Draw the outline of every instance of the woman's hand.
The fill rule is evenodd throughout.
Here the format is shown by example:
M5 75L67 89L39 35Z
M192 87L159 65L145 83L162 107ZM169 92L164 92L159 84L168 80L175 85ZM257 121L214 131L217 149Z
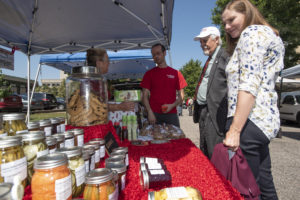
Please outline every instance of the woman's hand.
M240 145L240 131L237 129L231 126L230 127L230 128L226 134L226 136L224 140L223 139L223 144L229 148L229 149L233 151L237 151L237 150Z

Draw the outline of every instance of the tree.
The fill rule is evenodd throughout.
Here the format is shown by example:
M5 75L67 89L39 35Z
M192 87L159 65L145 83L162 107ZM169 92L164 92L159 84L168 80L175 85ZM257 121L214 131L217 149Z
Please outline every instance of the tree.
M188 85L184 90L186 99L188 97L193 97L194 95L195 90L202 68L200 68L201 64L202 63L198 60L195 60L195 62L192 58L190 61L183 66L180 70L180 71L184 77Z
M66 94L66 80L64 79L61 84L62 85L58 86L58 92L57 96L60 97L61 97L65 98Z
M260 11L269 23L275 28L279 30L281 37L285 45L285 59L284 57L285 68L291 67L297 64L300 60L300 53L296 53L296 49L300 44L300 4L299 0L274 0L270 1L264 0L250 0ZM217 0L216 5L212 12L212 20L214 24L218 25L222 25L221 16L223 10L226 5L230 0ZM224 28L225 27L221 26L222 37L224 42L225 35Z
M11 93L11 86L9 84L5 79L4 81L4 75L2 74L2 70L0 70L0 98L3 98L9 96Z

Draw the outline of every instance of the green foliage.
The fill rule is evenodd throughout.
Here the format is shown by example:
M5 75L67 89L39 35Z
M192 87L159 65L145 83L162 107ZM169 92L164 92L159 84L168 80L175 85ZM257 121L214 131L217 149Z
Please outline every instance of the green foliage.
M53 94L56 97L61 97L65 98L66 94L66 84L65 79L61 82L63 83L59 86L50 87L46 85L41 85L43 86L36 87L35 92L40 92Z
M299 0L263 0L250 0L259 9L262 14L271 25L275 28L279 30L280 36L284 42L285 46L285 58L284 60L286 69L295 65L299 62L300 58L300 53L296 54L296 49L300 44L300 4ZM225 44L225 34L221 19L221 14L223 10L226 5L230 0L216 0L216 5L212 12L212 19L213 23L217 25L221 25L222 38Z
M185 98L189 97L193 97L194 95L195 90L202 68L200 68L201 64L202 63L198 60L195 60L195 62L192 58L190 61L183 66L180 70L180 71L184 77L188 85L184 90L185 94Z
M0 70L0 98L3 98L9 96L11 93L11 86L9 84L5 79L4 81L4 75L2 74L2 70Z
M65 98L66 94L66 82L65 78L62 82L62 84L58 87L57 88L57 97L61 97Z

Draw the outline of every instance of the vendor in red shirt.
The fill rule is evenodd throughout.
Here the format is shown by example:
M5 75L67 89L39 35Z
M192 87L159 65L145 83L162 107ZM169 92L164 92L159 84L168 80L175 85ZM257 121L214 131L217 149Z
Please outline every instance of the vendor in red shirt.
M150 124L156 124L154 123L163 124L161 123L171 124L180 127L179 120L177 113L176 106L182 104L184 97L184 93L183 88L187 86L187 84L182 74L178 71L168 66L165 61L166 51L165 47L161 44L154 44L151 49L152 56L157 66L146 72L141 83L141 87L143 88L143 103L147 110L148 114L148 119Z

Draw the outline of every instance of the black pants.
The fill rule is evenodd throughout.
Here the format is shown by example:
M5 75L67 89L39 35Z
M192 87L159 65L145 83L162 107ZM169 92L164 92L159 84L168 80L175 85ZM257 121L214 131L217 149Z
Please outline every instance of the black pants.
M271 170L271 161L269 152L269 148L268 146L270 141L260 129L251 121L248 119L241 133L240 140L240 147L248 163L248 164L252 171L258 185L260 189L261 193L260 199L267 200L276 200L278 199L275 187L273 181ZM228 118L226 126L226 130L228 130L232 122L232 118Z
M179 119L177 113L166 113L168 114L162 113L154 113L154 114L156 118L156 122L157 124L161 124L165 123L168 124L172 124L178 127L180 127Z

